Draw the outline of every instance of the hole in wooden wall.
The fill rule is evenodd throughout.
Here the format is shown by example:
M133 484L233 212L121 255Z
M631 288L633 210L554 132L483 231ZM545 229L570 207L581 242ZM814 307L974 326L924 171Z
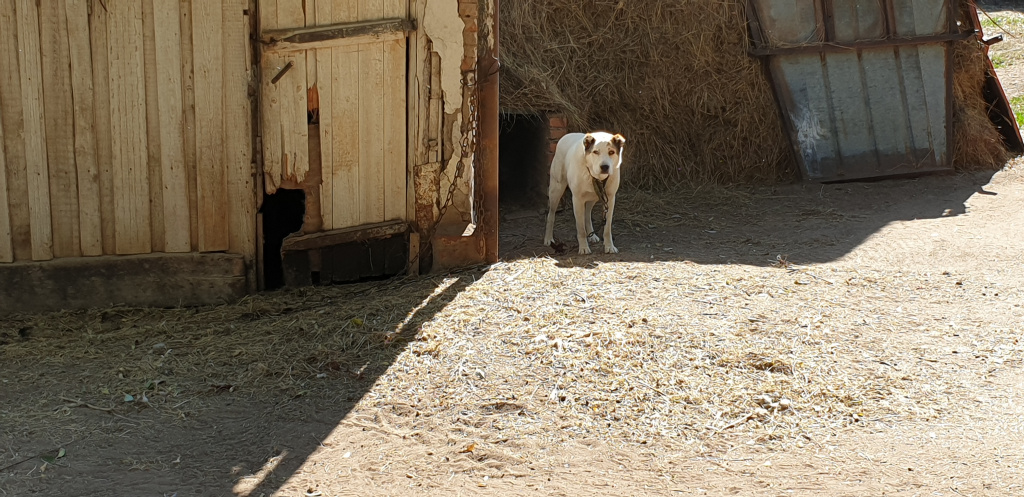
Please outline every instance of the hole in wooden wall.
M266 291L281 288L284 284L284 279L281 252L282 242L286 236L301 230L305 211L305 194L303 190L293 189L279 189L273 194L265 195L261 209L263 217L264 256L263 267Z

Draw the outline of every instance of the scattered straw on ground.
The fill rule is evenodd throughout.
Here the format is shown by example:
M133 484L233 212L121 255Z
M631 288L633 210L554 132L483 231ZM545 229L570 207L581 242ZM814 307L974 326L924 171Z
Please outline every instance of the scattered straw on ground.
M1003 288L1001 297L978 298L983 286L942 270L926 273L837 266L799 267L782 260L759 267L698 265L686 261L575 263L539 256L447 276L342 287L318 288L250 297L237 304L197 309L113 309L16 317L0 323L0 367L6 392L0 416L8 426L31 424L68 430L53 408L77 409L76 401L128 417L140 409L153 409L175 420L201 416L208 396L229 394L271 400L287 413L290 400L312 396L329 401L359 402L350 417L371 424L386 414L388 429L404 434L455 433L482 441L599 439L615 443L705 443L722 433L742 435L758 443L795 443L846 426L914 419L958 420L966 392L956 361L958 352L994 366L1019 359L1022 349L1005 323L986 322L984 307L1022 301L1020 289ZM970 351L951 350L942 340L953 335L972 337Z

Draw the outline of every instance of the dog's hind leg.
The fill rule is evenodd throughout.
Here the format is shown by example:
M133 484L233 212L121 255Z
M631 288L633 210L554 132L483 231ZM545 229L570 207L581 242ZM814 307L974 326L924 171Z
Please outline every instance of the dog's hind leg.
M560 202L567 186L567 184L555 181L553 178L549 187L549 210L547 218L544 238L543 242L545 246L550 246L553 241L553 232L556 213Z
M586 227L588 235L587 239L590 242L596 243L600 241L592 222L592 212L596 202L591 201L587 202L585 207L586 223Z

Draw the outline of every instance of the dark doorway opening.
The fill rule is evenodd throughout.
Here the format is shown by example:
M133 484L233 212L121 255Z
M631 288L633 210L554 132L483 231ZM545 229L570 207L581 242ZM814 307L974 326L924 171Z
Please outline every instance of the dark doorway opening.
M282 241L289 235L301 230L305 212L305 191L296 189L278 189L274 194L265 194L260 212L263 220L263 258L264 286L267 291L284 287L284 275L281 254Z
M548 156L550 131L546 116L542 114L502 113L499 118L500 131L499 140L499 196L501 210L539 209L546 204L549 170Z

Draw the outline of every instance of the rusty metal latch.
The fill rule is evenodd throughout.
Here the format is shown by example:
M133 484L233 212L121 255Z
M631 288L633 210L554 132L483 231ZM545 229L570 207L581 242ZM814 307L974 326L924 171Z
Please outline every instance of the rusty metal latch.
M294 65L293 61L289 61L278 73L278 74L271 79L271 84L276 84Z

